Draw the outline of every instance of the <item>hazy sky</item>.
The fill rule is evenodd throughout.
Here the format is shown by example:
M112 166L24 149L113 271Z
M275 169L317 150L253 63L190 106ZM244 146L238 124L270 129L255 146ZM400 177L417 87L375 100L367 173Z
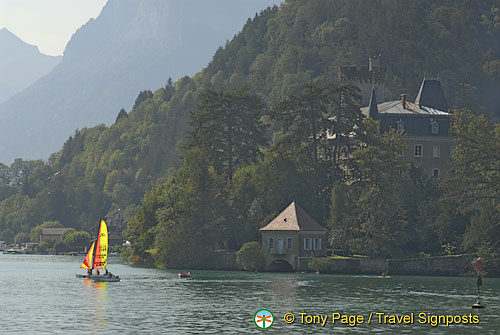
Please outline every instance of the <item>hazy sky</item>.
M105 4L107 0L0 0L0 28L6 28L27 43L38 46L41 53L49 55L62 55L64 49L74 32L84 24L91 18L96 18Z

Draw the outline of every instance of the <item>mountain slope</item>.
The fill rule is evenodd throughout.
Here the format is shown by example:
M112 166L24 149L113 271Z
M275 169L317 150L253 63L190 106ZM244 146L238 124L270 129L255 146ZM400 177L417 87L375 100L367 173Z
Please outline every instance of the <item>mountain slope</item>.
M8 30L4 28L0 30L0 103L4 102L17 93L26 88L40 78L48 73L61 61L61 57L57 57L41 54L36 46L30 45L24 42Z
M240 33L223 47L219 48L208 66L192 78L184 77L146 97L136 108L109 127L101 126L81 130L67 140L63 147L48 163L25 174L19 173L21 162L3 170L6 176L21 176L17 180L5 179L0 188L0 205L0 232L8 232L0 238L5 240L40 220L59 220L65 224L88 228L111 208L121 208L132 214L145 194L155 185L165 181L180 164L177 149L186 133L189 114L196 106L200 92L207 88L229 88L246 84L252 90L261 94L268 105L281 100L288 92L295 91L305 82L312 79L327 81L337 80L337 67L352 64L364 65L369 55L383 54L387 68L386 98L393 99L403 92L415 95L424 75L439 75L451 106L479 107L483 104L495 107L499 95L491 94L489 89L498 91L500 80L500 0L454 1L425 0L418 2L403 2L396 0L374 0L369 2L360 0L290 0L280 6L267 9L245 24ZM17 190L8 185L21 185Z
M91 20L76 32L67 46L61 63L49 74L24 91L0 106L0 161L9 162L18 157L32 159L45 158L58 149L75 129L102 123L111 124L121 108L131 108L134 98L140 90L157 88L165 85L169 77L176 78L194 73L206 65L217 48L236 33L248 18L275 0L244 1L220 0L215 1L137 0L109 0L96 20Z

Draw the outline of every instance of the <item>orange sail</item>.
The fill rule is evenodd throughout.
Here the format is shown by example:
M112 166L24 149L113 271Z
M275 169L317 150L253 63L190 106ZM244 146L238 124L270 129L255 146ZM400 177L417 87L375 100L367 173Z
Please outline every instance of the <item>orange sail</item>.
M93 259L94 250L95 242L93 242L81 266L81 268L88 269L92 269Z
M106 222L103 220L101 220L98 236L95 249L95 255L93 261L93 268L98 269L105 269L107 261L108 241L108 234Z

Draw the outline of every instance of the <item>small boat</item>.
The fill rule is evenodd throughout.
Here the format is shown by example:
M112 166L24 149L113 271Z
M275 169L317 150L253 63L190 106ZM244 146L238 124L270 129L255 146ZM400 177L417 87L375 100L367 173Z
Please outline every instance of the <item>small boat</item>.
M106 274L102 275L99 274L99 269L106 269L107 262L108 244L108 232L106 222L103 220L101 220L99 227L97 238L92 244L81 266L81 268L87 269L89 273L85 274L77 274L75 277L85 279L91 279L95 281L100 281L115 282L120 281L119 277L111 274L106 271ZM97 269L97 274L92 274L93 269Z
M182 272L180 273L178 273L178 277L181 278L192 278L191 272L184 273Z
M388 273L388 271L384 271L384 273L383 271L379 277L378 275L378 278L385 279L389 279L390 277Z
M3 251L3 254L22 254L22 251L19 249L11 249L13 248L6 250Z

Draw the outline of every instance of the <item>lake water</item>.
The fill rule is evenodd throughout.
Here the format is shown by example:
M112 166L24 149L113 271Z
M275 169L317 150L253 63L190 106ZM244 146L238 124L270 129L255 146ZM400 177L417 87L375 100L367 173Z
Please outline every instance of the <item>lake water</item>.
M255 326L254 314L264 307L274 314L274 323L266 332L277 334L387 333L428 334L500 334L500 279L484 278L482 296L486 309L474 310L470 308L476 297L475 278L393 276L390 280L367 276L333 275L193 271L193 279L179 279L176 272L127 266L111 259L108 268L123 279L118 283L95 283L89 280L75 278L75 273L85 273L79 266L83 257L25 255L0 255L0 334L159 334L220 333L235 334L264 332ZM418 313L428 313L434 315L478 315L479 324L433 326L419 323ZM376 312L399 315L414 313L413 324L379 324ZM364 316L364 322L353 327L332 322L332 313ZM324 326L313 324L302 324L299 313L326 315L328 319ZM286 324L283 319L285 313L293 313L296 320L294 324ZM367 321L371 312L373 317L369 325Z

